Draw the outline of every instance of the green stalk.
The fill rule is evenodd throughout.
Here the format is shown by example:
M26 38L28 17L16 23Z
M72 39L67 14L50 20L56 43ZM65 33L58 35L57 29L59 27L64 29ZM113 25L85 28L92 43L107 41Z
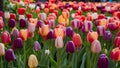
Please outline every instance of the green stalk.
M1 68L3 68L3 64L2 55L1 58Z
M24 40L24 68L26 68L26 46L25 48L26 44Z
M78 58L77 60L78 54L78 49L75 54L75 68L77 68L77 62Z
M60 60L61 54L61 50L59 49L58 48L57 57L58 68L62 68L60 67L61 63L61 58Z
M18 55L18 59L17 60L18 64L18 68L20 68L20 61L19 57L20 59L19 51L17 51Z
M114 68L117 68L118 62L116 60L115 63Z

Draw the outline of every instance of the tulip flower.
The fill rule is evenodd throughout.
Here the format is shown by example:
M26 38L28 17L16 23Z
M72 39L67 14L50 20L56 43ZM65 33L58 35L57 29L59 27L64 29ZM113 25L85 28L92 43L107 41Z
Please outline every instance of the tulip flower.
M26 15L28 20L31 18L32 18L32 14L28 14Z
M0 17L3 17L3 11L0 11Z
M85 33L91 31L92 31L92 29L93 25L91 21L86 21L85 23L84 21L82 28L82 32Z
M115 23L108 23L108 28L113 31L118 29L119 27L120 26Z
M69 23L69 19L67 18L65 19L61 14L58 18L58 23L62 25L67 26Z
M39 26L39 31L40 35L45 37L46 36L47 36L49 32L49 28L48 25L44 25L40 28Z
M35 29L35 25L32 23L28 23L28 32L33 33L34 33Z
M61 36L63 39L65 34L65 33L63 29L61 28L55 28L53 32L54 36L54 38L58 38L56 37Z
M28 64L29 68L37 68L38 64L38 62L37 57L33 54L31 54L28 59Z
M21 38L16 38L13 43L14 48L17 49L24 47L23 46L23 42Z
M50 54L50 50L48 48L46 51L45 49L45 54L48 55Z
M64 44L63 40L61 36L58 36L55 40L55 44L56 48L63 48Z
M101 50L101 44L98 40L94 40L92 43L91 47L91 51L94 53L99 53Z
M9 32L7 31L3 31L1 35L1 37L2 43L7 44L11 42L11 38Z
M25 16L23 15L19 15L19 20L24 19L25 19Z
M36 27L38 20L37 18L30 18L29 21L29 23L31 23L35 24Z
M48 23L50 27L54 27L55 25L55 20L48 20Z
M7 49L6 54L5 52L5 57L6 61L10 62L16 59L16 57L13 50L11 49Z
M4 12L4 17L7 19L11 18L10 17L10 13L8 12Z
M107 40L112 40L112 33L109 31L105 31L104 35L104 39Z
M17 28L13 28L12 31L13 38L14 37L16 38L19 37L19 32Z
M27 24L26 20L24 19L20 19L20 27L25 28Z
M114 40L114 44L116 47L120 47L120 37L118 36L117 37L116 36Z
M4 24L3 20L0 20L0 29L2 29L4 25Z
M41 20L40 19L37 23L37 26L38 28L43 26L44 24L45 23Z
M54 30L50 29L48 34L47 37L49 39L53 39L54 38L53 35L53 31Z
M103 14L99 14L98 17L98 19L105 19L107 17Z
M74 33L72 37L72 41L74 42L76 48L80 48L82 45L82 40L80 35L75 33Z
M16 23L17 22L13 19L10 19L8 23L8 26L12 28L15 27Z
M76 49L75 46L74 42L73 41L69 41L68 43L67 41L66 48L66 52L69 53L74 53Z
M88 32L87 37L88 42L92 43L93 41L98 39L98 36L97 32Z
M116 61L120 61L120 48L119 47L115 47L117 48L114 48L111 52L110 56L112 60Z
M105 32L105 26L97 26L97 32L99 36L103 36Z
M75 19L71 21L71 24L73 28L77 29L82 27L82 23L79 19Z
M100 54L97 65L98 65L98 68L108 68L108 57L104 54Z
M38 41L35 41L34 43L34 47L33 47L35 51L37 51L41 49L41 46Z
M21 29L19 33L20 38L25 41L27 40L28 36L28 30L26 29Z
M3 56L5 53L5 48L3 43L0 43L0 56Z
M12 19L16 20L16 15L14 13L10 13L10 19Z
M70 27L66 28L66 36L69 36L67 37L72 36L73 36L74 32L72 28L73 27Z
M26 9L24 8L18 8L18 14L20 15L24 15L26 11Z
M44 13L40 13L39 15L40 19L44 21L45 19L46 21L47 15Z

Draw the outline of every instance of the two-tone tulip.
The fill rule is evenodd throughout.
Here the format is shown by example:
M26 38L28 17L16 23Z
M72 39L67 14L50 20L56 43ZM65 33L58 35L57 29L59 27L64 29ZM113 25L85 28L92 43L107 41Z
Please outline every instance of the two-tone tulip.
M53 30L51 29L50 29L48 34L47 37L49 39L53 39L54 38L53 34Z
M3 43L0 43L0 56L3 56L5 53L5 48Z
M97 32L99 36L103 36L105 32L105 26L97 26Z
M7 31L3 31L1 35L1 37L2 43L7 44L11 42L11 38L9 32Z
M94 40L92 43L91 47L91 51L94 53L99 53L101 50L101 44L98 40Z
M44 37L48 35L49 31L49 26L48 25L44 25L40 28L39 26L39 31L40 35Z
M63 39L61 36L58 36L55 40L55 47L58 48L63 48L64 44Z
M28 32L33 33L34 33L35 29L35 25L32 23L28 23Z
M44 21L45 19L46 21L47 17L46 13L40 13L39 15L40 19Z
M68 41L66 45L66 52L69 53L74 53L76 49L75 46L74 42L72 41Z
M28 37L28 30L26 29L21 29L19 33L19 37L23 40L26 41Z
M87 41L91 43L93 42L93 41L98 39L98 35L97 32L88 32L87 37Z
M82 27L82 23L79 19L75 19L71 21L71 26L76 29L78 29Z

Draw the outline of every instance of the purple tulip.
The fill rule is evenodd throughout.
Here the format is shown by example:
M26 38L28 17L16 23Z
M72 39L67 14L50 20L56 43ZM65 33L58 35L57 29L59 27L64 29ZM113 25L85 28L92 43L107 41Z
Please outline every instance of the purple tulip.
M12 28L15 27L16 23L17 22L13 19L10 19L8 23L8 26Z
M13 29L12 33L13 37L17 38L18 36L19 38L19 32L17 28L16 28L14 29Z
M37 51L41 49L41 47L38 41L35 41L34 43L34 47L33 47L35 51Z
M16 49L24 47L23 46L23 42L21 38L17 38L15 39L13 44Z
M67 28L66 29L66 34L68 37L73 35L74 33L73 29L71 28L73 27L69 27Z
M53 39L53 30L51 28L47 36L48 39Z
M91 21L86 21L85 23L84 21L82 28L82 32L85 33L91 31L92 31L92 29L93 25Z
M97 32L99 36L103 36L105 31L105 26L97 26Z
M49 26L51 27L55 27L55 20L48 20Z
M5 57L6 61L10 62L11 61L15 60L16 58L16 57L13 50L12 49L8 49L5 54Z
M20 27L25 28L27 24L26 20L24 19L20 19Z
M105 54L101 54L99 57L98 62L98 68L108 68L108 59L106 55Z
M66 52L69 53L74 53L76 49L75 46L74 42L73 41L69 41L68 43L67 41L66 48Z
M117 27L115 23L108 23L108 28L113 31L116 30L117 30L118 27Z
M112 40L112 33L109 31L105 31L104 35L104 39L107 40Z
M37 26L38 28L43 26L44 22L41 20L40 19L37 23Z
M76 19L75 19L71 21L71 26L76 29L80 28L82 26L80 20Z

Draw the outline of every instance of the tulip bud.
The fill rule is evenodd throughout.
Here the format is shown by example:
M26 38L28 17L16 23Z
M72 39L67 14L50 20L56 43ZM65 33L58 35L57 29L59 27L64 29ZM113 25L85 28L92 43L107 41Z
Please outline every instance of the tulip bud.
M41 36L47 36L49 32L49 26L47 25L43 25L40 29L39 27L39 32Z
M20 15L24 15L26 11L25 8L18 8L18 14Z
M5 18L8 19L10 18L10 13L9 12L5 12L4 15Z
M19 20L24 19L25 19L25 16L23 15L19 15Z
M88 22L84 22L82 28L82 32L85 33L91 31L92 31L92 29L93 25L91 21L86 21Z
M0 20L0 29L2 29L4 25L4 24L3 20Z
M108 28L113 31L118 29L120 27L115 24L117 23L108 23Z
M53 39L53 30L51 28L47 36L48 39Z
M44 21L45 19L46 21L47 15L44 13L40 13L39 18L40 16L40 19Z
M33 33L34 33L35 29L35 25L32 23L28 23L28 32Z
M97 26L97 32L99 36L103 36L105 32L105 26Z
M112 40L112 33L109 31L105 31L104 35L104 39L107 40Z
M20 38L22 38L22 40L26 41L28 37L28 30L26 29L21 29L19 33Z
M48 23L50 27L54 27L55 25L55 20L48 20Z
M16 58L16 57L13 50L11 49L7 49L6 54L5 52L5 57L6 61L10 62L11 61L15 60Z
M79 21L81 20L75 19L71 21L71 24L73 28L77 29L81 27L82 27L82 23Z
M37 68L38 64L38 61L36 56L32 54L31 54L28 59L28 64L29 68Z
M12 19L16 20L16 15L14 13L10 13L10 19Z
M50 54L50 50L48 49L49 50L45 50L45 54L48 55Z
M44 24L45 23L41 20L40 19L37 23L37 26L38 28L43 26Z
M75 33L74 35L73 33L72 40L74 43L76 48L80 48L82 45L82 40L80 35Z
M17 49L24 47L23 46L23 42L21 38L16 38L13 43L14 48Z
M69 38L69 36L73 36L74 32L72 28L73 27L69 27L67 28L66 29L66 34Z
M4 44L2 43L0 43L0 56L3 56L5 53Z
M32 18L32 14L27 14L27 19L30 20L28 19Z
M98 68L108 68L108 57L104 54L100 54L97 65L98 65Z
M76 49L75 46L74 42L73 41L69 41L68 43L67 41L66 48L66 52L69 53L74 53Z
M27 24L26 20L24 19L20 19L20 27L25 28Z
M11 38L9 32L7 31L3 31L1 37L2 43L7 44L11 42Z
M98 39L98 35L97 32L90 32L87 34L87 38L88 42L92 43L93 41Z
M8 23L8 26L12 28L15 27L16 23L17 22L13 19L10 19Z
M14 37L16 38L19 37L19 32L17 28L13 28L12 31L13 38Z
M118 36L117 37L116 36L114 40L114 44L116 47L120 47L120 37Z
M56 48L63 48L64 44L62 37L60 36L61 37L57 37L55 40L55 44Z
M114 48L111 52L110 56L112 60L116 61L120 61L120 48L119 47L115 47L117 48Z
M33 47L35 51L37 51L41 49L41 47L38 41L35 41L34 43L34 47Z
M36 27L38 20L37 18L30 18L29 21L29 23L31 23L35 24Z
M92 43L91 47L91 51L94 53L99 53L101 50L101 45L99 41L98 40L94 40Z

